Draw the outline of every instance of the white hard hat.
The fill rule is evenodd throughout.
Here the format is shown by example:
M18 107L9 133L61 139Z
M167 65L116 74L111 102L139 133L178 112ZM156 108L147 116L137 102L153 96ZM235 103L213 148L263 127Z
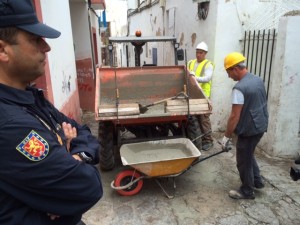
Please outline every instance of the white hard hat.
M196 49L203 50L207 52L208 51L208 47L206 43L204 42L202 42L198 44L196 48Z

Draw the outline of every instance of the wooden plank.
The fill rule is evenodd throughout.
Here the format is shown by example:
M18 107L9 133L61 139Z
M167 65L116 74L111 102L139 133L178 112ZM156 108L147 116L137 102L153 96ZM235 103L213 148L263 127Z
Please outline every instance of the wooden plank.
M187 100L183 99L177 99L173 100L168 100L166 105L169 106L183 105L187 105ZM190 99L189 102L190 105L203 104L208 104L208 103L207 99Z
M188 111L188 107L186 106L166 106L166 112L186 112ZM204 111L208 111L209 109L208 105L200 104L202 105L191 105L189 109L191 113L192 112L197 112Z
M99 105L98 112L100 117L101 116L116 116L118 111L118 115L122 116L129 115L135 115L140 114L139 105L135 103L133 104L119 104L118 109L117 111L116 105Z
M177 100L171 100L167 101L166 108L166 112L180 112L184 113L188 112L188 108L187 101L185 100L181 100L175 99ZM191 113L193 112L208 111L209 109L209 105L207 100L205 99L190 99L189 104L189 109Z

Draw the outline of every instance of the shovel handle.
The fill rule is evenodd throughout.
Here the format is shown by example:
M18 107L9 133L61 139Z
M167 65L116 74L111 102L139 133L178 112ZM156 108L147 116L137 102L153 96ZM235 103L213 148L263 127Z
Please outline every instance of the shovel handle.
M168 98L157 101L145 106L146 107L152 106L165 102L169 100L172 100L178 98L178 96L182 95L186 96L184 92L181 92L179 93L175 96Z
M159 104L167 101L170 100L174 99L174 97L170 97L170 98L163 99L152 103L144 106L142 107L145 108Z
M154 105L159 104L165 102L169 100L171 100L175 97L171 97L169 98L163 99L155 102L150 105Z

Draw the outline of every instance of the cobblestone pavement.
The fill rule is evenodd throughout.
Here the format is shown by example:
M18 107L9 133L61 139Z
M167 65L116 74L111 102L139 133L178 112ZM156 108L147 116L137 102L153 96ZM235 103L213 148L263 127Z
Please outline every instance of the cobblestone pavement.
M228 197L228 191L239 187L240 183L235 161L235 148L229 152L218 155L200 163L193 167L184 174L175 179L176 184L175 197L171 199L167 198L163 191L157 184L154 179L144 179L144 184L141 192L134 196L125 197L120 195L114 190L110 186L117 173L125 169L123 165L118 165L113 171L107 172L101 172L104 189L104 196L93 208L83 215L83 220L88 225L197 225L259 225L263 224L282 225L300 225L300 179L296 182L291 180L289 174L291 160L277 159L265 156L257 150L257 157L266 186L263 190L255 190L256 200L234 200ZM98 125L94 119L93 113L89 112L84 112L84 123L88 124L92 130L93 134L97 135ZM174 192L172 179L165 178L160 181L170 194ZM203 152L201 157L220 150L220 145L215 143L214 148L207 152ZM218 136L214 132L213 136Z

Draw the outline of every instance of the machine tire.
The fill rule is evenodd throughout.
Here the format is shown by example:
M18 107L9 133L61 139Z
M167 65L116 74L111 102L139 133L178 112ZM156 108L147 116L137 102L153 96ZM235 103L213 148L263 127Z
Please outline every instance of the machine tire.
M114 182L115 187L125 186L126 185L130 183L131 181L136 179L140 177L140 175L137 171L131 170L126 170L117 174L117 175ZM116 189L116 190L120 195L127 196L131 196L137 194L142 188L143 184L143 180L142 179L134 183L131 187L124 189Z
M113 169L115 164L114 153L114 137L113 139L114 133L114 127L112 123L110 122L104 122L100 121L99 124L98 135L98 139L100 143L99 156L99 161L100 169L104 171L108 171Z
M202 134L199 124L198 119L197 120L196 116L190 116L188 119L186 130L187 136L190 140L193 140L198 137ZM202 142L201 138L196 139L193 143L199 150L200 152L202 149Z
M168 124L163 124L161 125L147 125L133 126L127 127L127 131L128 130L138 138L144 138L163 137L168 137L169 129L170 131Z
M166 137L166 138L168 137L170 128L169 129L169 124L161 124L163 125L158 125L154 127L153 136L162 137Z

